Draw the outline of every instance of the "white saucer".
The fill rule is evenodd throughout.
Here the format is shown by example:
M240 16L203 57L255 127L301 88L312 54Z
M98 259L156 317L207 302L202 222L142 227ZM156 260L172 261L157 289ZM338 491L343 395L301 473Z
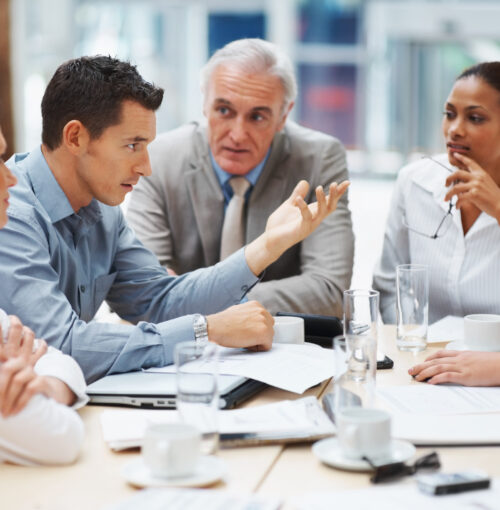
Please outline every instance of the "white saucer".
M445 347L445 350L456 350L458 351L471 350L463 341L459 340L449 342Z
M226 474L226 466L223 460L214 456L202 456L198 464L194 473L186 477L164 478L156 477L152 475L149 469L144 463L143 458L139 457L126 465L122 468L122 474L127 481L134 486L143 487L201 487L209 485L221 479Z
M312 447L313 453L324 463L330 466L346 470L355 471L371 471L372 469L366 461L362 460L345 458L341 453L337 438L328 438L316 442ZM415 455L416 450L412 443L402 440L397 440L393 439L391 442L391 454L386 457L374 459L375 464L380 465L395 462L405 462Z
M474 351L480 351L497 352L500 350L498 349L491 349L479 348L479 349L472 346L469 346L464 343L464 341L460 341L456 340L458 341L452 341L447 344L445 348L447 350L452 350L463 351L467 350Z

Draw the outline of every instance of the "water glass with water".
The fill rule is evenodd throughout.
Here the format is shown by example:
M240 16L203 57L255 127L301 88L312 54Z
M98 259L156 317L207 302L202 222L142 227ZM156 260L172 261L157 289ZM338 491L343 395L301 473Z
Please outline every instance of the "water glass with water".
M335 412L339 413L344 409L354 407L373 407L375 398L376 354L376 340L370 335L360 335L348 334L335 337L333 341L333 346L335 354L334 383Z
M344 291L343 311L344 310L343 322L345 335L369 335L377 341L379 309L379 292L371 289L352 289Z
M201 453L206 455L215 453L218 448L219 437L218 426L219 397L217 380L218 374L217 344L209 343L203 346L196 342L191 341L177 344L174 351L176 370L177 394L176 404L180 419L185 423L196 426L202 433L202 440Z
M417 352L426 349L427 345L429 294L428 269L426 265L411 264L397 265L396 272L397 300L397 346L400 350Z

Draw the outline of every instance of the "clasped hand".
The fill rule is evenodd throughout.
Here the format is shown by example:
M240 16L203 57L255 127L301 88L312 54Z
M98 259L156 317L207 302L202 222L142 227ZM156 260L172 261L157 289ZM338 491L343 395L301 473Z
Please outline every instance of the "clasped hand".
M47 351L47 344L42 340L38 340L35 348L35 336L32 330L22 324L16 316L10 316L10 325L6 342L0 342L0 412L5 417L15 414L24 408L33 395L40 392L41 377L36 374L34 367L39 358ZM0 338L4 337L0 329Z
M37 394L42 394L64 404L71 404L75 399L75 394L64 382L55 377L38 375L34 369L35 364L48 350L45 340L35 340L35 335L31 329L22 325L21 321L15 316L10 316L10 323L7 341L4 343L0 340L0 413L4 418L18 413L25 407L33 396ZM0 338L4 338L0 327Z

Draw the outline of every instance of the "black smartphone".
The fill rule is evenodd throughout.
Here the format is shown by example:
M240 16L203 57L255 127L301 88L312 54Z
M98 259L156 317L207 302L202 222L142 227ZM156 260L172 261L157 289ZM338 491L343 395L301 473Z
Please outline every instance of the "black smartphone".
M486 473L479 471L464 471L466 472L448 473L439 473L423 475L417 477L417 484L419 489L427 494L440 495L451 494L465 491L489 488L490 484L490 479Z
M382 359L377 358L377 368L378 370L383 369L389 369L393 368L394 364L393 360L384 354Z

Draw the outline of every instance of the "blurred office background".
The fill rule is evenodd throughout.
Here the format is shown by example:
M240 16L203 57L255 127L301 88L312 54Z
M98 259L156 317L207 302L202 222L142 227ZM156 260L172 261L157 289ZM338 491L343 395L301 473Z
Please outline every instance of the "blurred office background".
M41 127L40 102L45 86L58 65L64 60L85 54L109 54L134 62L144 77L166 88L166 99L158 114L158 133L201 116L201 102L198 83L198 70L215 50L231 40L243 37L262 37L277 43L293 58L298 78L299 94L292 116L298 123L336 135L347 147L349 166L354 182L351 188L351 201L357 237L356 268L353 286L369 286L373 264L380 251L384 224L393 180L404 163L422 154L443 151L443 142L440 127L443 104L454 79L465 67L482 60L500 60L500 1L492 0L128 0L0 0L0 63L2 70L1 101L12 106L10 110L3 105L2 122L8 133L11 148L22 152L39 143ZM12 86L5 90L6 76Z

